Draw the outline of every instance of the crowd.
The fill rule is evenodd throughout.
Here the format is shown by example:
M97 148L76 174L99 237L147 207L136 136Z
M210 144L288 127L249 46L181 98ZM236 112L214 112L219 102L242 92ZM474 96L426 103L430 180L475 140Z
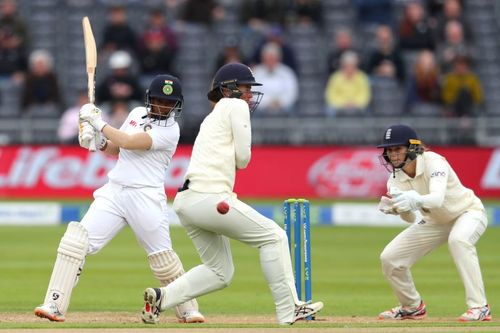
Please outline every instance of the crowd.
M356 13L356 27L346 26L335 30L325 63L324 84L324 115L328 117L349 116L361 116L373 113L373 101L377 93L373 88L380 82L391 82L403 95L403 103L398 112L417 116L472 117L480 112L484 99L481 81L475 73L476 65L475 42L468 22L464 16L464 0L376 0L353 0L352 5ZM178 32L185 24L200 24L210 28L228 18L222 1L173 0L162 2L161 6L149 9L147 17L140 25L129 20L127 5L108 5L104 29L94 32L99 42L98 49L100 63L107 64L107 68L101 69L96 90L96 103L102 107L108 120L117 124L127 116L126 110L144 101L143 90L154 76L161 73L170 73L182 77L182 72L176 62L180 47ZM321 27L325 24L322 12L323 1L317 0L282 1L278 0L241 0L239 4L237 20L241 31L226 39L213 65L214 70L225 63L237 61L251 66L258 81L264 84L261 90L264 95L256 117L299 116L301 70L293 44L287 33L289 27L296 25ZM0 16L0 75L3 86L10 85L20 87L19 107L23 116L36 117L57 117L61 119L61 126L68 127L71 117L82 102L80 94L75 100L75 105L65 105L53 54L43 49L31 48L26 19L17 12L15 0L2 0ZM59 131L61 142L76 143L77 129L75 118L72 132L66 128Z

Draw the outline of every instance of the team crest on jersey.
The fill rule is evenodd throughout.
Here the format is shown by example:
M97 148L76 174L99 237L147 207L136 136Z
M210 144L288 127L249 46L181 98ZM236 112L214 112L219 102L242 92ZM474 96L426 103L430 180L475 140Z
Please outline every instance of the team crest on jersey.
M169 80L165 80L164 82L164 86L163 86L162 90L165 95L171 95L173 92L173 81Z

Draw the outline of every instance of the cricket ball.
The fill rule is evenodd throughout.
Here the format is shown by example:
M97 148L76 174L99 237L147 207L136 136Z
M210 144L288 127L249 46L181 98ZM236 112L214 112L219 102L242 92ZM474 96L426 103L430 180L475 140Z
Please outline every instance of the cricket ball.
M217 211L221 214L225 214L229 211L229 207L230 208L228 203L224 201L222 201L217 204Z

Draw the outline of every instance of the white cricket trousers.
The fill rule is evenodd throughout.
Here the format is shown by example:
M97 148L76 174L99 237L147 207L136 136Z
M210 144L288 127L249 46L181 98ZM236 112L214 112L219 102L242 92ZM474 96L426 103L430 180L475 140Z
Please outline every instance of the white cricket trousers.
M248 245L259 249L262 270L270 288L275 304L278 323L293 323L295 304L299 304L294 284L294 280L286 233L278 224L260 214L252 208L237 199L235 193L202 193L188 190L177 193L173 206L188 234L192 240L200 256L202 264L193 268L164 288L166 294L165 298L167 303L162 305L162 308L169 308L199 296L228 286L232 280L234 269L230 246L228 237L242 242ZM217 212L216 207L221 200L228 202L230 206L229 212L223 215Z
M167 216L167 205L165 192L163 187L155 188L151 187L135 188L123 186L109 182L94 192L94 201L80 223L88 230L89 244L89 254L95 254L100 250L125 227L129 225L133 231L138 241L148 255L153 253L172 249Z
M416 288L410 270L413 264L421 258L447 241L449 249L465 288L466 303L469 308L486 306L487 302L478 258L475 245L486 229L488 221L484 211L471 210L466 212L457 218L453 223L441 224L423 221L414 223L398 235L386 246L381 255L382 269L401 305L411 307L417 307L422 299Z

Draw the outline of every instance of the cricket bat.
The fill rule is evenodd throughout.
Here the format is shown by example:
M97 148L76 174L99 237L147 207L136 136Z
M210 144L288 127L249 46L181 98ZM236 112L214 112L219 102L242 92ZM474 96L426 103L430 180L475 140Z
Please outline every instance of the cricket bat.
M89 103L95 103L95 77L97 61L97 52L96 45L94 37L90 23L89 19L86 15L82 20L83 32L85 49L86 65L87 78L88 88L88 97ZM96 143L94 137L89 144L89 151L96 152Z

